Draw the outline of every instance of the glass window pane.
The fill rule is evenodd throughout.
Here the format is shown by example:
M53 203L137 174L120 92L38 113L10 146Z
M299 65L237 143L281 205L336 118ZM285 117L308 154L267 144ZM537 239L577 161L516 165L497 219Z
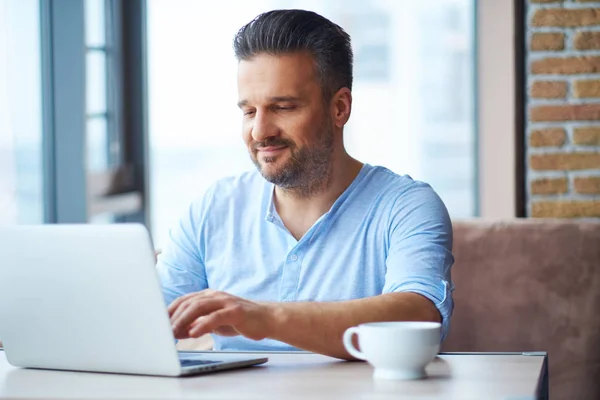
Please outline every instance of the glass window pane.
M106 78L106 53L103 51L88 51L86 59L86 99L87 103L86 108L88 114L93 114L104 113L107 111Z
M85 0L85 24L86 46L105 46L105 0Z
M149 112L151 171L151 214L154 237L159 246L176 219L191 199L200 195L209 184L220 177L252 168L241 139L241 114L237 108L236 63L231 46L232 38L239 28L260 13L271 9L294 8L313 10L339 24L351 35L355 57L352 116L344 131L344 140L349 153L363 162L385 166L394 171L430 183L446 203L452 217L468 217L476 214L474 83L474 61L473 36L475 20L473 0L432 0L410 1L384 0L272 0L213 2L205 3L192 0L148 0ZM210 54L211 62L206 63L206 54ZM202 52L188 50L202 47Z
M164 237L191 199L201 194L213 182L222 176L238 173L253 167L240 136L241 114L237 106L237 94L236 79L237 63L232 52L231 42L234 34L240 27L265 9L265 1L202 2L194 0L177 0L173 1L151 0L148 4L149 66L149 118L151 181L151 219L156 247L162 246ZM211 54L212 62L206 62L206 54ZM204 51L189 51L200 46ZM211 93L205 96L198 96L198 93ZM198 23L199 16L205 23Z
M0 224L27 223L39 223L43 222L42 122L41 105L41 78L39 0L2 0L0 4Z
M87 135L86 139L87 155L87 167L89 172L105 171L108 167L108 140L107 123L106 118L99 117L97 118L90 118L87 122Z

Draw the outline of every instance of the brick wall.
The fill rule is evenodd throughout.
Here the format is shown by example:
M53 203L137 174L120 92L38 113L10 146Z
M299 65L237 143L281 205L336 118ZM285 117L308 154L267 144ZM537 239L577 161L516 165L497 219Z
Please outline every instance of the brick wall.
M528 110L526 151L528 215L533 217L600 218L600 1L580 0L526 0L528 4L527 11L527 106Z

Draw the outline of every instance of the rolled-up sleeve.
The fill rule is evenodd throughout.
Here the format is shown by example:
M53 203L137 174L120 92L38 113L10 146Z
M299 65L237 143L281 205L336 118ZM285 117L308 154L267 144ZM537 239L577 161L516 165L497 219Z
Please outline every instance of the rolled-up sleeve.
M452 225L446 208L439 197L430 186L416 181L412 188L398 197L391 211L388 241L389 245L386 261L386 274L383 292L412 292L420 294L432 301L439 311L442 318L442 340L447 336L453 309L452 291L455 289L451 279L451 268L454 262L452 251Z

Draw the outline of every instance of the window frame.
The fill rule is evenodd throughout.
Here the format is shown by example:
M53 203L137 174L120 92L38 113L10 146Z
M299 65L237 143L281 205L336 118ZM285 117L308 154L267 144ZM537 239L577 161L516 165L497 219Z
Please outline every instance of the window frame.
M477 102L478 146L477 150L479 170L478 174L480 214L481 218L502 219L520 217L525 217L525 177L524 140L525 98L524 39L523 24L526 6L523 2L516 0L498 0L476 2L477 78Z
M117 143L120 151L115 160L109 160L109 169L99 172L87 172L86 125L88 118L86 107L86 54L89 49L85 42L85 2L68 0L40 0L42 68L44 188L44 223L86 223L99 214L108 213L115 215L114 222L137 222L149 225L147 189L147 147L145 5L145 0L105 0L105 15L113 17L106 25L107 43L103 50L107 52L107 158L110 154L111 144Z

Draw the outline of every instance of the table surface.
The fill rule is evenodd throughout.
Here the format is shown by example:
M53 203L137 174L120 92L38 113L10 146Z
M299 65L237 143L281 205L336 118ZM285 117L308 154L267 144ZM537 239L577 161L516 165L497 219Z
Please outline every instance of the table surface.
M246 353L269 357L269 361L264 364L247 368L179 378L25 369L12 367L6 360L4 352L0 351L0 398L39 399L91 399L108 398L131 399L177 399L181 398L242 399L304 399L317 398L340 399L395 399L402 397L436 399L534 399L540 396L538 390L543 390L546 367L545 353L441 353L426 369L428 375L426 379L411 381L380 381L372 379L373 368L365 362L347 362L324 356L310 353Z

